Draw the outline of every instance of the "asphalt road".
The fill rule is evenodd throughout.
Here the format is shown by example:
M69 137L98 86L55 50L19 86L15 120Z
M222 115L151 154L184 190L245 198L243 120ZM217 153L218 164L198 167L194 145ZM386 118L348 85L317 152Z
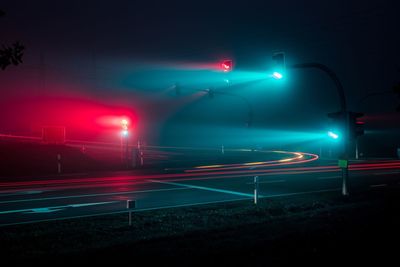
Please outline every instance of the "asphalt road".
M225 164L204 165L181 168L177 167L165 169L156 173L152 172L126 172L106 173L93 176L82 174L26 179L15 181L0 182L0 226L43 221L116 213L127 212L127 200L135 200L135 207L131 211L138 212L144 210L230 201L244 200L254 201L254 177L258 176L258 194L260 198L270 198L289 195L336 191L341 194L342 179L340 170L336 165L336 161L319 159L316 155L304 153L297 153L275 152L281 156L272 158L263 156L256 161L246 162L240 162ZM400 160L369 160L352 162L350 169L350 190L375 190L400 183Z

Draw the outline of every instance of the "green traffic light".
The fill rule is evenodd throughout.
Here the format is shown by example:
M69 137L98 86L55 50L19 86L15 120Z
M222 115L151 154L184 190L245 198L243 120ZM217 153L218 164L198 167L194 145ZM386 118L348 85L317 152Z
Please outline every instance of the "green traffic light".
M276 79L282 79L283 77L283 75L279 72L275 71L274 73L273 71L272 77Z
M328 136L334 139L338 139L339 138L339 134L331 131L329 131L328 134Z

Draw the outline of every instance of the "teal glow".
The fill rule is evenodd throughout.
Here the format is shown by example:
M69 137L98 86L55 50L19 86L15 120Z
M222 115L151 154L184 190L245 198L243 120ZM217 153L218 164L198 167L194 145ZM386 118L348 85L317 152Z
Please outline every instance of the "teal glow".
M281 129L248 128L243 125L238 127L218 125L213 119L218 113L209 117L207 122L201 123L199 122L195 123L185 122L187 123L171 122L163 128L163 141L167 144L171 144L183 146L203 146L220 147L222 143L225 147L254 147L259 146L270 149L306 150L309 146L317 146L326 139L326 132L304 131L299 130ZM245 116L240 117L236 117L237 125L246 120Z
M179 84L182 90L182 95L194 93L197 90L201 90L211 86L217 89L226 89L231 86L236 87L251 85L268 79L263 72L239 70L224 72L219 69L202 69L180 68L172 66L137 66L130 69L126 69L122 70L118 73L120 86L128 89L149 92L161 92L177 83Z

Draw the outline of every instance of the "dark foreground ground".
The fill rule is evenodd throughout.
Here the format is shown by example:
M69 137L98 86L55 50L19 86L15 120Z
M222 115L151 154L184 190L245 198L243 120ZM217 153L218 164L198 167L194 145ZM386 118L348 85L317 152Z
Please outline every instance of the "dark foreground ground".
M346 266L350 263L359 266L372 263L377 266L398 265L400 257L400 187L395 187L388 189L378 189L368 192L359 193L347 198L341 197L339 192L268 199L262 199L256 207L251 200L219 204L141 212L135 213L133 217L133 226L128 227L127 214L123 214L4 227L0 228L1 252L1 262L26 263L46 262L55 265L69 262L80 263L85 262L94 264L107 262L130 266L149 266L155 262L161 262L162 266L218 265L223 266L268 266L302 264L323 266L330 265Z

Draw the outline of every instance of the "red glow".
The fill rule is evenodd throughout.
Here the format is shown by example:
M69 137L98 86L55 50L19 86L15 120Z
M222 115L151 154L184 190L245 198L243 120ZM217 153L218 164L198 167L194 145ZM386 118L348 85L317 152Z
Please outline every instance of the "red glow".
M52 125L65 126L67 139L105 140L111 141L117 137L121 128L121 121L124 120L130 125L137 125L137 117L132 109L120 106L107 105L99 101L86 99L82 97L43 97L31 97L21 98L17 101L13 101L13 105L8 108L11 110L18 110L18 117L10 115L9 119L19 119L13 124L18 123L21 129L26 129L20 132L30 135L41 135L41 130L44 125Z

